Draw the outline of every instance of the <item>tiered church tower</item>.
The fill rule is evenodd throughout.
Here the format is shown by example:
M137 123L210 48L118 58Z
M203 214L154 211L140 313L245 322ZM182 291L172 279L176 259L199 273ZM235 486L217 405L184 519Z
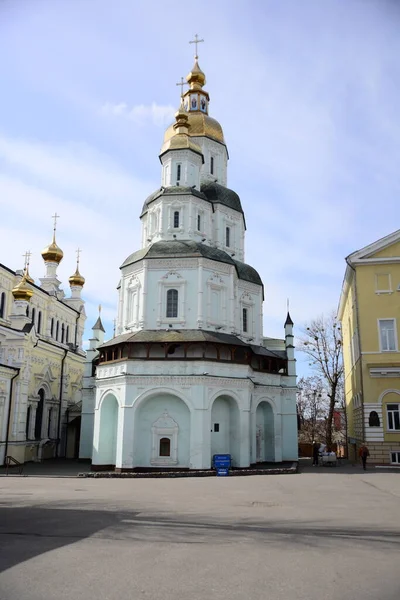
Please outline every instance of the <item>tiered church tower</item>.
M197 469L210 467L213 453L230 453L235 466L246 467L255 462L296 459L297 445L294 360L289 371L285 342L276 343L273 351L265 347L262 326L263 283L256 270L244 262L245 219L239 195L227 187L228 152L221 125L209 115L209 94L204 88L206 77L199 65L196 51L195 64L187 77L188 89L183 95L173 124L167 129L159 157L162 165L161 186L145 200L140 217L142 222L142 248L126 258L121 267L116 337L101 346L97 371L97 391L94 414L93 468L182 467Z

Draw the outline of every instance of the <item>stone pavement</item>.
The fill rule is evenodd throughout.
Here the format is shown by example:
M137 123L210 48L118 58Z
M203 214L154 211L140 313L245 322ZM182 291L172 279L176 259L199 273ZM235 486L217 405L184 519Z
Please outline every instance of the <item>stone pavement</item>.
M399 516L400 472L361 471L357 468L311 469L305 468L299 475L262 477L115 480L39 477L0 477L0 600L120 600L126 598L160 600L338 600L398 600L400 593L398 570L400 545L400 521Z

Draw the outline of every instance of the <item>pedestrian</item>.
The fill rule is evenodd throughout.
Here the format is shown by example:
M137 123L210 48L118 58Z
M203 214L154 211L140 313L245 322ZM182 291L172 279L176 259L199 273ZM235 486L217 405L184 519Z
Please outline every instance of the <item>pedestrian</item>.
M359 450L359 456L361 457L363 468L363 470L366 470L366 467L367 459L369 455L369 450L365 443L365 441L361 446Z
M313 451L313 466L318 466L319 452L320 444L315 441L314 440L312 449Z

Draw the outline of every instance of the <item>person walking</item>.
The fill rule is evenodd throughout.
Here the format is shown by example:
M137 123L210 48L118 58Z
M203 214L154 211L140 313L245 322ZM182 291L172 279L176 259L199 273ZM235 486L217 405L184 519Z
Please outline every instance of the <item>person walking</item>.
M320 444L315 441L314 440L312 449L313 453L313 466L318 466L319 452Z
M359 455L361 458L362 463L363 467L363 470L366 470L366 467L367 459L369 455L369 450L365 443L363 443L360 448L359 451Z

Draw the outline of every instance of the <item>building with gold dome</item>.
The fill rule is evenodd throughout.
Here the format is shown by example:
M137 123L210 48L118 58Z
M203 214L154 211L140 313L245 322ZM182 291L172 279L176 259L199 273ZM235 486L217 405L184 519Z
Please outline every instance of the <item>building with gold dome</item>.
M264 337L262 312L264 288L258 272L245 262L245 216L238 194L227 187L228 151L221 125L209 115L209 94L204 88L206 78L195 56L195 65L187 77L188 86L172 125L166 131L159 156L161 163L161 186L145 200L140 216L142 224L142 246L122 262L115 338L104 343L101 329L95 332L91 351L97 362L96 375L88 371L82 412L86 419L81 436L81 458L92 458L93 469L181 468L210 469L214 454L230 454L234 467L245 468L252 463L268 461L278 462L297 459L296 378L293 339L293 324L288 314L284 325L285 339L273 340Z
M0 263L0 464L5 464L5 457L11 457L20 462L41 460L54 457L76 456L79 442L82 380L85 356L81 346L85 320L84 300L80 297L85 281L79 271L79 255L76 269L69 279L71 294L66 298L57 275L57 268L63 257L63 252L57 244L54 230L52 242L42 251L46 275L36 283L29 273L29 252L27 256L24 269L15 271Z

